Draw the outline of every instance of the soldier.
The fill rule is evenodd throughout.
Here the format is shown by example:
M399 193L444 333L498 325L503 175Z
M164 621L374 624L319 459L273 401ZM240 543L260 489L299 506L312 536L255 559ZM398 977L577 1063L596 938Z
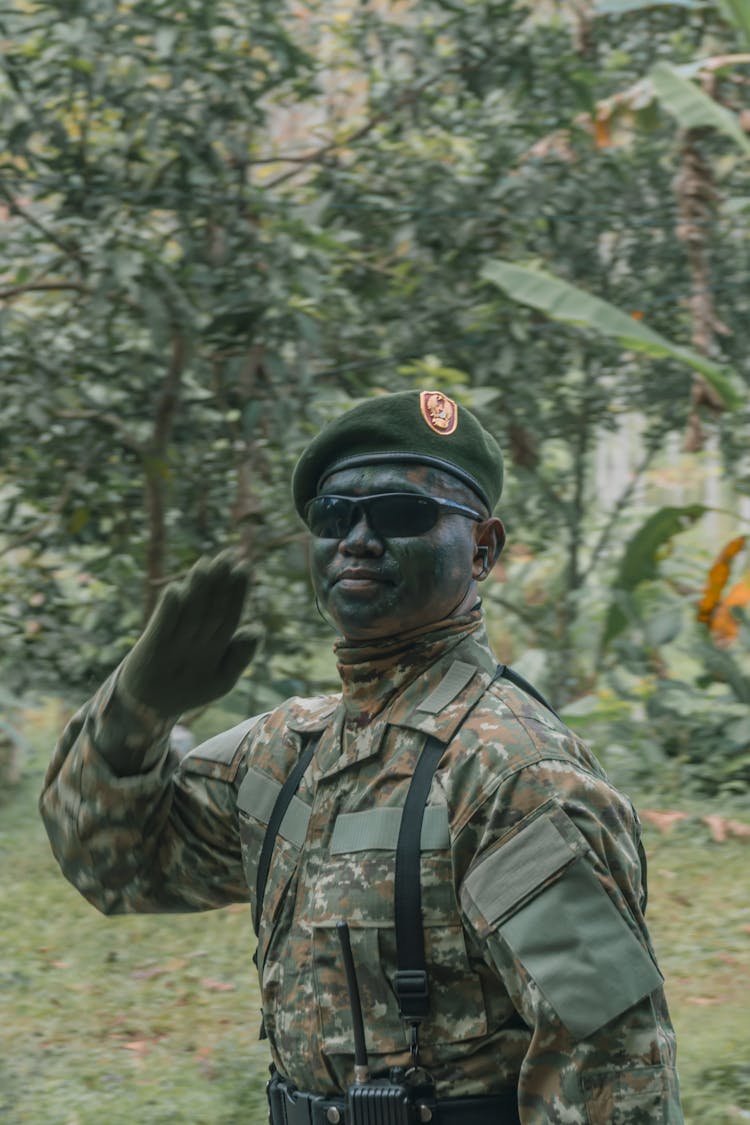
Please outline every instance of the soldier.
M500 448L470 412L438 392L407 392L367 400L324 428L304 451L293 474L293 502L311 533L311 577L320 607L336 625L341 694L293 699L198 746L179 762L169 752L169 733L181 713L230 690L252 654L252 640L237 628L248 579L230 555L198 563L184 581L169 587L145 632L117 671L71 721L54 753L40 800L54 853L67 877L103 913L201 910L249 900L253 907L264 1020L275 1070L269 1094L272 1125L425 1121L448 1125L627 1125L681 1122L673 1033L646 924L645 864L636 813L583 744L523 680L499 666L488 644L477 590L501 552L506 533L492 511L501 494L503 470ZM354 977L347 983L339 930L347 922ZM357 992L366 1023L354 1058ZM380 1098L380 1116L364 1116L367 1099ZM365 1051L373 1080L362 1072Z

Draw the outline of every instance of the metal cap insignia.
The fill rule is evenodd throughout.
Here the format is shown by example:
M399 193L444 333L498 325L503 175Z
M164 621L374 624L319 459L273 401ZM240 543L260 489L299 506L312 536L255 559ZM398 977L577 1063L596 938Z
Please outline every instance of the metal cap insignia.
M439 392L422 391L420 395L420 407L423 418L432 431L441 436L448 436L456 431L458 419L458 408L456 402Z

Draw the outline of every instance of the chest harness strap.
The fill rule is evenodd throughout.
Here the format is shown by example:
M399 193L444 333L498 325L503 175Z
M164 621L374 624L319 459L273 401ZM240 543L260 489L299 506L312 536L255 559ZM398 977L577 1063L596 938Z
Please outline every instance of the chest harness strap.
M302 777L311 761L320 738L319 734L309 741L283 785L277 797L271 813L264 837L259 860L256 881L256 907L254 917L255 930L258 935L264 898L271 860L279 830L292 799L297 791ZM254 962L258 964L257 948Z
M397 964L394 986L400 1017L409 1029L412 1065L417 1068L419 1052L418 1028L429 1011L428 981L425 956L420 877L422 824L431 783L447 744L429 734L414 770L404 805L396 848L394 897ZM258 935L269 868L278 832L289 805L314 754L321 735L310 740L284 783L273 807L262 845L256 884L255 930ZM499 665L492 682L504 677L521 690L530 695L557 716L555 711L539 692L519 674L504 665ZM461 726L468 716L468 711L461 721ZM254 961L258 964L257 949Z
M421 831L427 799L433 778L446 746L431 734L427 739L414 771L406 799L397 844L395 874L395 926L398 969L394 978L394 989L399 1006L399 1016L409 1029L412 1066L419 1067L419 1025L429 1012L429 1000L421 901L420 863L421 859ZM559 718L545 698L523 677L505 665L498 665L492 682L504 677L521 690L530 695ZM450 737L455 738L458 726ZM459 726L467 719L468 711Z
M431 734L426 741L415 768L405 802L398 836L395 864L395 931L398 968L393 983L401 1019L409 1029L412 1065L417 1068L419 1050L418 1027L429 1011L428 982L425 957L420 874L422 826L427 799L434 774L447 746Z

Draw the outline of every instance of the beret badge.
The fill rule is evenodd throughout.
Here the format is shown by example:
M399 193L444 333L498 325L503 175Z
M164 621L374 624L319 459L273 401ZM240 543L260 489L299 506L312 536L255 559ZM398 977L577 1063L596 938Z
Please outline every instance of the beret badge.
M433 432L443 436L453 434L457 428L458 418L458 408L455 402L440 392L422 391L420 395L420 406L422 417Z

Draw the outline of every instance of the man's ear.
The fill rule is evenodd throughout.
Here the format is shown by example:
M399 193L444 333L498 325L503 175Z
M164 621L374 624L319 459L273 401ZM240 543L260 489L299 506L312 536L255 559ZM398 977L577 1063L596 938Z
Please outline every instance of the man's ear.
M475 535L475 579L482 580L491 572L504 547L506 536L504 525L498 517L491 517L476 526Z

